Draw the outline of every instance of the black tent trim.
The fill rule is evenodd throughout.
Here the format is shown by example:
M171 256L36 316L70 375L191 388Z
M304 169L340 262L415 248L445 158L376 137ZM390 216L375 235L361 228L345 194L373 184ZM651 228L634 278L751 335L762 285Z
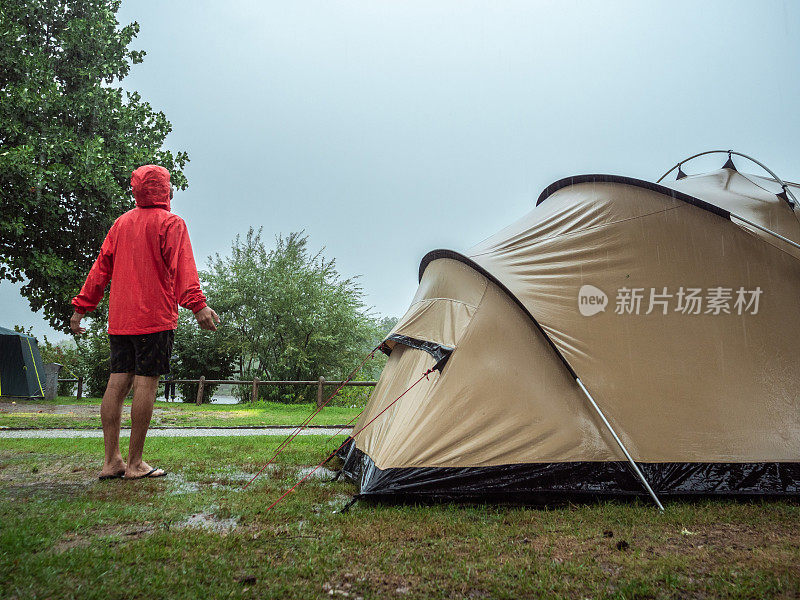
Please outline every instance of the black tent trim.
M660 193L718 215L728 220L732 219L729 211L695 197L662 185L643 180L622 176L602 174L588 174L564 178L551 184L543 190L536 202L537 207L550 196L561 189L574 185L585 183L616 183L638 187Z
M379 469L372 459L353 444L352 439L339 455L346 461L341 472L359 487L359 496L379 499L420 500L451 500L464 501L497 498L521 504L542 504L561 503L572 499L581 501L603 498L644 498L648 495L625 461L597 462L529 463L482 467L420 467ZM800 462L740 463L639 463L639 466L659 496L675 497L764 496L800 496Z
M439 363L446 360L454 350L453 348L429 341L421 340L407 336L398 334L392 334L387 337L385 341L393 341L428 353ZM385 343L380 346L381 351L388 356L391 354L391 349Z

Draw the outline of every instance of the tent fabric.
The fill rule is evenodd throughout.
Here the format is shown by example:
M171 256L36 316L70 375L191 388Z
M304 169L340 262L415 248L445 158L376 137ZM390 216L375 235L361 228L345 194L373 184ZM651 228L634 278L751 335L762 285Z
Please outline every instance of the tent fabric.
M702 197L714 204L726 207L731 213L744 217L796 242L800 242L800 220L784 199L777 197L782 188L772 180L750 175L746 175L734 170L723 169L708 174L691 176L664 185L687 194ZM763 237L766 242L773 243L774 239L767 234L743 224L755 235ZM789 246L785 248L800 258L800 251Z
M0 397L20 397L39 398L44 397L44 370L36 338L8 329L0 327Z
M800 256L792 246L735 219L734 213L800 242L800 221L787 203L737 171L725 169L703 176L690 176L663 186L615 176L577 176L548 187L531 213L465 252L433 251L422 260L420 286L411 307L391 333L453 348L444 369L420 384L356 436L351 459L370 464L357 481L372 494L391 493L391 481L411 477L411 470L474 469L488 494L516 488L497 484L496 471L515 473L559 464L568 489L585 492L585 466L594 464L599 475L624 459L613 439L588 405L573 377L581 378L636 461L659 483L661 493L755 493L796 493L800 452L800 375L797 370L796 340L800 338L800 317L795 302L800 295ZM369 422L435 361L431 355L396 340L386 345L391 355L356 431ZM584 315L580 306L582 289L595 290L595 298L607 302L600 310ZM626 488L611 476L604 490L610 494Z

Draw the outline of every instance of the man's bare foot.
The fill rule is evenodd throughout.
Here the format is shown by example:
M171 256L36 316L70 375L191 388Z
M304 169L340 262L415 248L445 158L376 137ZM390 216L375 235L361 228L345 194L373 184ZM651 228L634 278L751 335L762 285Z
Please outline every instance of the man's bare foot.
M137 465L129 465L124 474L124 479L136 479L146 477L160 477L166 475L166 472L162 469L155 468L155 469L143 461Z
M126 471L127 466L120 456L119 460L105 464L98 476L101 479L122 478Z

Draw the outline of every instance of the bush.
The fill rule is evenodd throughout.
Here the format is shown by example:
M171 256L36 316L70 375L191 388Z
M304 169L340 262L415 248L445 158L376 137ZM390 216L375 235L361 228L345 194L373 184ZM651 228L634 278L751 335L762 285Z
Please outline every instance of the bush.
M233 363L235 354L228 330L224 324L219 326L216 332L201 330L191 312L181 309L179 316L179 321L175 336L172 376L176 379L199 379L201 375L208 379L229 379L233 373ZM198 384L178 384L177 390L184 402L196 402ZM203 403L210 402L217 385L204 385Z
M330 402L328 406L335 406L364 409L375 387L369 386L344 386ZM333 392L336 387L326 388L325 401Z
M209 268L201 273L211 303L231 329L231 336L235 341L241 379L252 379L254 375L263 380L315 380L321 375L329 379L337 379L348 373L377 342L382 332L364 304L364 293L355 278L345 278L337 271L334 260L325 258L322 251L312 252L307 235L299 232L277 237L273 248L269 250L261 238L261 231L251 228L244 237L237 236L227 257L216 256L209 261ZM261 386L258 394L260 399L286 403L314 402L316 398L315 386ZM247 400L252 393L251 389L242 389L239 394Z
M103 396L110 374L110 351L109 340L104 320L94 318L87 328L87 333L77 340L77 351L79 359L79 371L85 378L86 392L87 396L99 397Z

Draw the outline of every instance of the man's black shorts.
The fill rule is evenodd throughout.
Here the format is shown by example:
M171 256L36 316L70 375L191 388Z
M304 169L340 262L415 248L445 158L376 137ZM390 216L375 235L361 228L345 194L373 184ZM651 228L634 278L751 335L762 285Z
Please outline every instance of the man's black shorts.
M134 373L141 376L156 376L170 373L170 360L174 338L174 330L167 330L153 333L136 335L109 335L111 355L110 360L112 373Z

